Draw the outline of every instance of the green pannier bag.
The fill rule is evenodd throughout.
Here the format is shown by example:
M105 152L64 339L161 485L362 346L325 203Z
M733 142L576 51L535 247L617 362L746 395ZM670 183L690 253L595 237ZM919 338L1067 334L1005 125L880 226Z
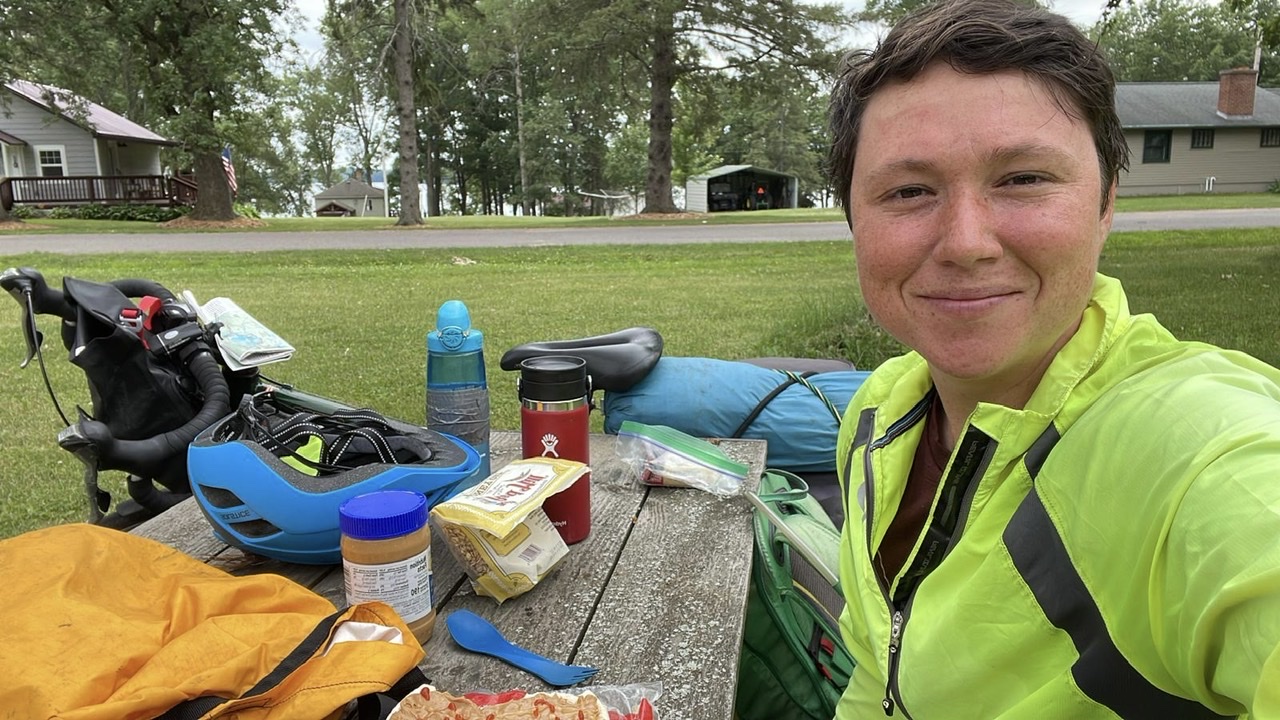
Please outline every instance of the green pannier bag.
M768 469L762 476L758 495L750 498L755 506L755 547L736 697L736 715L739 720L831 720L854 665L840 636L837 623L844 604L837 577L840 534L817 500L809 495L807 483L790 472Z

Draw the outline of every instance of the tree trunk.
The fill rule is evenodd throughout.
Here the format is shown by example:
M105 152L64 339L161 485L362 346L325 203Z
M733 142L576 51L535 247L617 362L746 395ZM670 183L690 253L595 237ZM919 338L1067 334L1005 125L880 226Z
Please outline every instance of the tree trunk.
M518 43L515 48L515 66L514 70L515 80L517 109L517 137L519 172L521 188L522 208L522 215L527 216L532 215L532 204L529 193L524 126L522 69L521 64L520 47Z
M192 220L225 221L233 220L237 217L233 208L233 197L220 153L213 151L194 151L193 156L194 168L198 190L196 203L189 216Z
M454 178L458 201L458 205L457 209L459 214L463 215L467 215L468 197L467 186L468 176L468 172L464 170L460 161L454 165Z
M408 0L394 0L393 53L399 127L400 190L401 196L399 217L396 224L400 226L423 224L419 201L419 187L417 130L412 65L412 31Z
M641 213L649 214L677 212L672 195L673 148L672 143L673 115L672 98L676 75L673 16L666 15L661 18L663 24L655 30L650 82L650 105L648 157L648 171L645 190L645 205Z
M428 180L428 204L431 216L439 216L443 215L441 198L443 189L443 183L438 142L432 142L428 158L429 165Z
M428 195L427 206L424 213L425 216L440 216L439 206L434 188L435 164L434 140L432 136L435 132L434 128L428 131L427 137L423 138L423 147L421 148L423 157L423 174L422 181L428 186Z
M5 208L3 202L0 202L0 223L11 222L20 222L16 218L12 217L8 209Z

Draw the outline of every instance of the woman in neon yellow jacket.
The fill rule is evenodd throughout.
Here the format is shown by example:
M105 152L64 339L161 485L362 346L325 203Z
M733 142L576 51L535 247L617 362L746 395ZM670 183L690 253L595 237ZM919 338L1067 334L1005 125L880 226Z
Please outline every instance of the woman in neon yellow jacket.
M842 425L838 454L846 507L840 574L847 603L841 626L857 666L837 712L837 720L894 715L910 718L1280 718L1280 372L1245 355L1176 339L1148 315L1131 315L1120 283L1097 273L1098 258L1111 225L1116 184L1129 152L1114 107L1114 79L1093 45L1063 17L1006 0L945 0L899 22L875 50L850 59L832 94L832 173L853 232L861 294L875 319L913 352L880 366L854 396Z

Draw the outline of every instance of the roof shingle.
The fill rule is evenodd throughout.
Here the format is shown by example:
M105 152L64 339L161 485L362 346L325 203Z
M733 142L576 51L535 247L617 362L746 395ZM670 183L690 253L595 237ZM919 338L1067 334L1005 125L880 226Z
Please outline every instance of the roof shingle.
M77 124L88 124L91 131L95 136L165 145L177 144L110 110L60 88L19 80L14 80L5 84L8 89L37 105L57 114ZM66 112L65 108L83 104L85 115L82 122ZM59 107L56 111L47 101L46 94L51 94Z
M1219 86L1218 82L1135 82L1131 83L1117 83L1116 94L1117 113L1123 127L1137 129L1148 128L1199 127L1239 127L1280 126L1280 90L1257 87L1253 116L1246 118L1225 118L1217 113Z

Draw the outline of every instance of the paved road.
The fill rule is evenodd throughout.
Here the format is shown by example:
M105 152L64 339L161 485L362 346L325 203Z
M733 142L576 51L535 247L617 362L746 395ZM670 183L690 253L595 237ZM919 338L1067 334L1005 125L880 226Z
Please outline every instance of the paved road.
M67 254L121 252L261 251L268 250L323 249L458 248L616 244L655 244L829 240L848 240L850 231L840 222L737 225L649 225L642 223L621 223L616 227L491 230L394 229L354 232L336 231L89 235L22 235L0 236L0 255L38 251ZM1280 209L1251 209L1123 213L1116 216L1115 231L1229 228L1236 227L1280 227Z

